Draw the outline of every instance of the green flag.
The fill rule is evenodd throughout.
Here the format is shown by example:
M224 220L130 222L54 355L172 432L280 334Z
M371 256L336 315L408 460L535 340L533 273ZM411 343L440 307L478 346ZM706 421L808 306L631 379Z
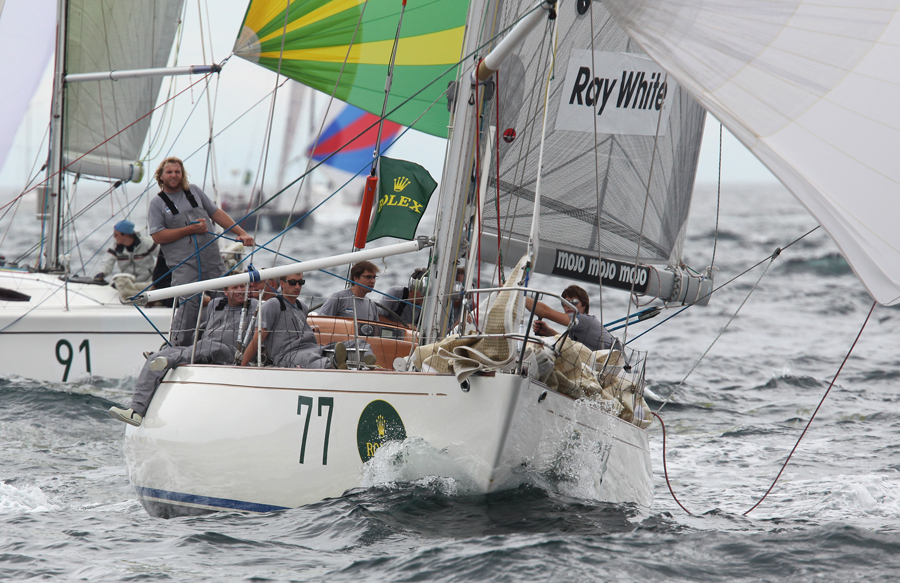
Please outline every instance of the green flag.
M386 236L407 240L413 240L416 229L432 194L438 185L425 168L412 162L394 159L382 156L380 160L379 195L374 219L368 233L367 242Z

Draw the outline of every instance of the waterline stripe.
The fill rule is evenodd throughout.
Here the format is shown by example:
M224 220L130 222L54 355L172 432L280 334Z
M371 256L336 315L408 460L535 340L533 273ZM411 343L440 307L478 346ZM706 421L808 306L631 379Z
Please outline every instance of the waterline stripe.
M194 505L216 509L225 509L264 513L290 509L286 507L213 497L189 494L136 486L135 490L139 498L149 498L174 502L186 505Z

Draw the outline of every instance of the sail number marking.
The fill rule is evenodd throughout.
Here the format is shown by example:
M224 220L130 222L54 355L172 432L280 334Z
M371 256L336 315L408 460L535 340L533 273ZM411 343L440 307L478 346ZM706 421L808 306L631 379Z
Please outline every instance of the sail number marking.
M303 415L303 407L306 406L306 416L304 424L299 461L302 465L305 461L305 456L311 416L313 408L313 397L299 396L298 400L297 415ZM334 397L318 397L318 417L322 416L324 407L328 408L324 438L322 465L327 465L327 458L334 404Z
M58 362L66 367L62 378L62 382L66 382L69 375L74 357L74 350L71 343L67 339L62 339L57 342L55 349L55 354ZM85 364L86 372L90 374L91 370L90 354L89 339L84 339L79 346L79 352L85 352ZM66 357L62 355L60 349L65 346L67 352Z

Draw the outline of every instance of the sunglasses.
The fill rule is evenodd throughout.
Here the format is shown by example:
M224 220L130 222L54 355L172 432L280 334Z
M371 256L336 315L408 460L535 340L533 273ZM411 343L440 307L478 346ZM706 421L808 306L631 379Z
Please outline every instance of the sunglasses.
M572 299L562 298L567 301L573 305L576 306L580 305L580 300L573 298Z
M305 283L305 279L295 280L297 279L287 279L289 280L284 280L286 284L293 286L298 285L304 285Z

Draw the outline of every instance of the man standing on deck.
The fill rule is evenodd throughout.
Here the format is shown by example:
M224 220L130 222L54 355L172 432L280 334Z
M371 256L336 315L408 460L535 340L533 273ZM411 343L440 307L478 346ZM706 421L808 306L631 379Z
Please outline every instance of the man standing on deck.
M277 367L313 369L347 369L348 354L353 363L358 348L364 364L371 366L377 361L367 342L352 340L331 343L325 346L319 345L314 332L307 322L308 307L298 299L305 280L301 272L293 276L282 277L280 281L282 294L270 299L263 304L260 315L260 326L244 352L242 365L246 366L257 355L260 336L269 361Z
M109 414L114 418L134 426L140 426L153 396L166 373L177 366L191 362L192 352L194 356L194 362L201 364L234 364L235 355L242 345L242 336L248 336L247 329L250 325L256 310L257 300L251 299L245 310L246 284L240 284L225 288L225 297L214 298L206 308L205 325L201 325L202 336L196 346L169 346L149 356L138 376L130 408L126 410L118 407L110 407Z
M217 243L208 244L215 240L213 221L226 230L232 227L231 232L246 246L254 246L254 240L223 210L218 208L198 186L189 184L183 163L179 158L169 157L162 161L156 171L155 177L161 189L157 196L151 200L148 213L149 232L154 242L160 245L170 268L174 268L172 279L173 286L220 277L226 271ZM199 308L199 296L178 299L179 305L171 326L173 344L181 346L191 344Z
M331 295L317 311L317 315L354 319L354 313L357 320L379 321L379 308L377 303L365 297L374 288L379 268L369 261L361 261L353 266L350 273L350 278L353 284L349 289L342 290Z

